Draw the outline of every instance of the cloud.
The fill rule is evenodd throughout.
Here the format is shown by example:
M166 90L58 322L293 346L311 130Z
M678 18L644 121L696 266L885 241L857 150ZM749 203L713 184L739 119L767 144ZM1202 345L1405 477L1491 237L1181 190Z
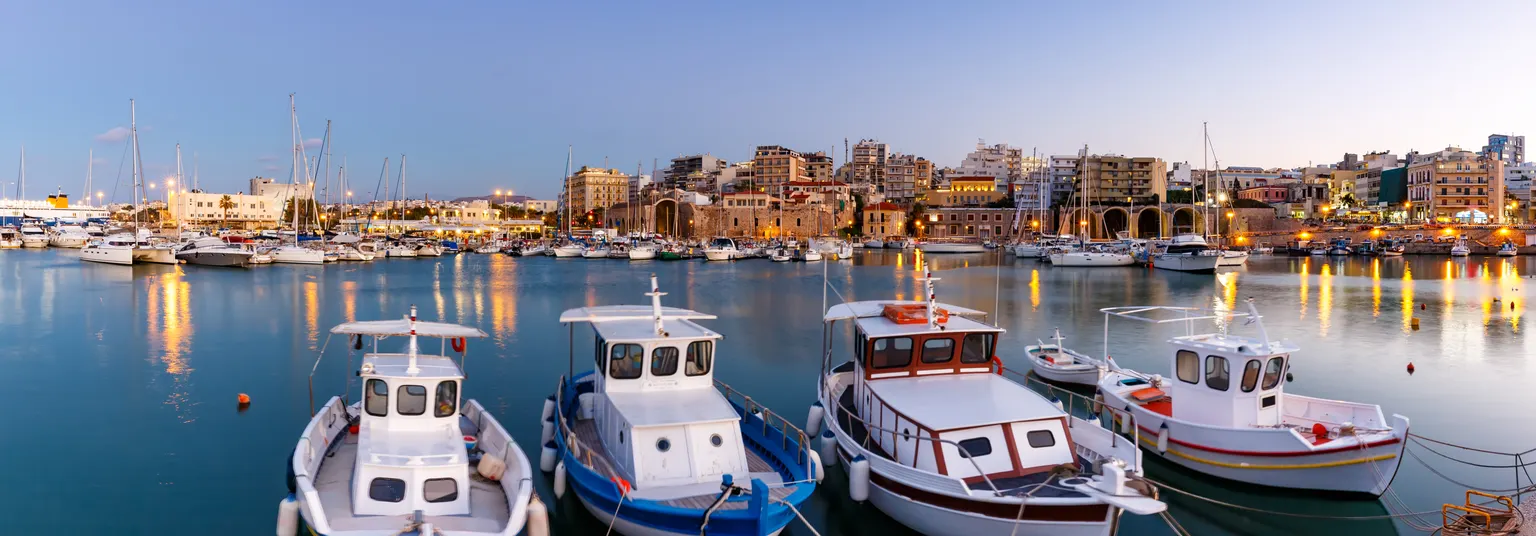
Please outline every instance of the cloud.
M269 163L278 161L278 157L274 155L264 155L257 158L257 162Z
M302 146L306 149L316 149L320 148L323 144L323 140L319 138L312 138L304 141Z
M130 130L126 127L119 126L111 129L101 134L95 136L96 141L102 143L116 143L125 141L130 134Z

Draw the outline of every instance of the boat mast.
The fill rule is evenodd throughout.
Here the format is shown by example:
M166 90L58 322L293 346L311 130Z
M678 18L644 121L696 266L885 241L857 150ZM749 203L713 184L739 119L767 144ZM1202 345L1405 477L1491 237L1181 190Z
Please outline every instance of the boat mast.
M90 195L93 188L94 149L92 148L88 150L88 167L87 178L82 198L88 206L91 195Z
M20 164L18 186L18 199L25 199L24 191L25 187L25 177L26 173L25 162L25 148L22 144L20 154Z
M1202 233L1207 236L1210 234L1209 217L1209 200L1211 199L1209 191L1209 186L1208 131L1208 122L1202 122L1202 195L1205 199L1202 200Z
M140 216L143 212L147 198L142 195L142 173L136 125L136 105L134 99L130 99L130 126L132 141L133 160L132 165L134 200L138 209L134 213L135 234L134 238L137 245L138 239L138 232L140 228Z
M565 191L564 202L566 213L565 221L566 225L566 237L568 241L572 239L571 205L572 201L571 196L571 173L573 149L571 145L568 145L568 155L563 186Z
M406 156L402 154L399 176L400 184L398 193L400 197L400 208L401 230L402 236L405 232L405 217L408 207L408 199L405 194L406 176Z
M295 95L290 92L291 130L291 139L293 144L292 165L290 184L293 188L289 192L292 205L294 238L294 246L298 247L299 221L299 202L297 184L298 179L297 174L300 169L308 169L301 162L300 157L301 141L299 137L296 115Z
M176 143L176 174L175 185L167 187L167 200L169 201L172 197L172 189L176 186L184 186L183 179L181 152L180 143ZM182 222L185 218L177 219L178 237L179 239L182 228ZM171 210L171 207L167 206L167 211Z

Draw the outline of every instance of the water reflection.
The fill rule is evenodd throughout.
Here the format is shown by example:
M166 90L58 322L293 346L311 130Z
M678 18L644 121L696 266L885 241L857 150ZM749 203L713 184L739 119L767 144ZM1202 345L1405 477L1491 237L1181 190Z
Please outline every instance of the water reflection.
M193 370L188 363L188 352L193 331L190 302L190 286L183 278L184 274L179 268L145 280L147 287L146 308L146 329L150 343L148 358L159 365L170 378L170 385L167 390L165 404L173 408L180 422L189 423L195 420L190 411L193 405L188 396L190 374ZM157 384L159 380L152 380L151 385Z

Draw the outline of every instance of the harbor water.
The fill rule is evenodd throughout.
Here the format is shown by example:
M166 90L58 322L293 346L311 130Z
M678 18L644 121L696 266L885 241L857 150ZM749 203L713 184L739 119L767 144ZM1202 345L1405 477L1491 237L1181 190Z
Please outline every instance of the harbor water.
M1382 404L1384 413L1409 416L1415 434L1496 451L1517 452L1536 446L1536 429L1525 425L1523 411L1536 405L1536 343L1522 321L1536 286L1536 258L1418 258L1258 257L1234 272L1200 275L1136 268L1059 268L991 253L923 258L917 252L856 251L854 261L811 263L586 260L475 254L317 266L269 265L244 270L185 266L111 266L79 262L75 250L0 250L0 364L4 364L0 454L0 502L9 534L271 534L278 501L285 495L284 466L310 413L312 368L315 405L349 387L346 342L338 336L316 368L316 358L332 326L345 321L398 318L415 304L422 318L479 326L490 338L469 343L464 395L481 401L537 461L540 405L562 375L591 369L591 332L582 326L572 334L556 320L562 310L580 306L647 303L648 274L657 274L666 304L719 315L703 324L726 335L717 352L717 377L796 423L804 422L819 372L823 305L845 299L918 298L923 266L936 267L938 300L988 311L1007 332L998 354L1009 369L1026 369L1023 347L1060 329L1067 346L1098 356L1106 347L1102 308L1123 305L1173 305L1235 310L1251 297L1264 317L1270 337L1298 344L1289 393ZM1415 524L1439 525L1441 502L1460 503L1464 487L1434 473L1493 490L1518 487L1514 469L1470 469L1411 444L1388 497L1377 501L1269 491L1211 480L1145 457L1149 477L1222 504L1164 491L1172 516L1196 535L1415 534ZM850 501L843 471L836 467L803 512L821 535L865 536L910 533L871 506ZM1111 323L1107 350L1121 366L1168 376L1172 350L1163 342L1177 327ZM554 506L554 534L602 534L605 529L570 496L556 502L547 476L534 477L544 501ZM1162 519L1124 515L1120 534L1173 534ZM1408 511L1434 511L1418 520L1387 516ZM1290 517L1247 511L1243 507L1316 516ZM848 333L840 333L838 356L847 356ZM236 407L239 393L251 396L249 408ZM837 293L822 292L823 271ZM811 534L794 524L785 534Z

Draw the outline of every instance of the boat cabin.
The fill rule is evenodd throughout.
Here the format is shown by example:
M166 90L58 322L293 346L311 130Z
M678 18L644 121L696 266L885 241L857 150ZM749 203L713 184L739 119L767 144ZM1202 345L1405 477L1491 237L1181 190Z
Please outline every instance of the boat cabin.
M716 316L683 309L660 307L660 293L652 277L652 306L607 306L572 309L561 314L561 323L591 322L595 333L594 356L594 392L580 394L582 418L591 418L602 446L611 457L616 470L638 490L666 486L706 485L714 489L727 474L740 483L751 480L739 424L740 415L714 384L713 366L717 342L723 337L693 321Z
M331 332L373 337L371 352L365 354L358 372L363 388L351 498L354 515L405 515L419 511L426 515L470 515L469 451L460 427L461 384L464 378L460 364L445 355L450 338L457 348L465 337L485 337L482 331L467 326L417 321L414 306L409 316L401 320L356 322L340 325ZM379 352L379 341L394 336L406 337L405 347L397 353ZM434 354L419 345L419 337L441 338L441 354Z

